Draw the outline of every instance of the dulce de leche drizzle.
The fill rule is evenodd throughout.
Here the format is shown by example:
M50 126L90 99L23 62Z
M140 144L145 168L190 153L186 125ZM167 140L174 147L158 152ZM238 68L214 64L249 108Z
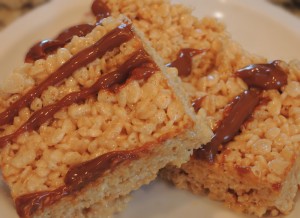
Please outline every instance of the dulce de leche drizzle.
M61 33L54 39L49 39L41 41L32 46L27 53L25 57L25 63L32 63L39 59L44 59L50 54L54 52L59 48L63 47L75 36L81 37L85 36L92 31L95 25L83 24L79 24L81 25L76 25L69 28L65 30ZM107 5L100 0L95 0L92 5L91 10L97 20L99 24L102 19L110 16L110 10Z
M242 78L245 83L250 87L259 88L264 90L275 89L279 90L281 87L287 84L287 75L279 65L280 61L276 60L271 63L263 64L258 64L250 65L244 68L237 71L236 74L238 77Z
M200 97L202 98L198 98L192 101L192 107L195 109L193 110L197 113L201 108L201 105L205 97Z
M259 102L260 92L256 90L245 90L241 95L237 96L229 106L229 112L221 122L214 135L211 141L200 149L196 150L194 153L195 156L200 159L205 159L209 161L209 162L213 162L215 156L218 151L219 146L228 142L232 140L234 136L238 133L241 126L245 121L253 112L255 108Z
M71 167L67 173L64 180L65 184L71 192L77 191L81 189L89 183L93 182L103 174L106 170L111 169L115 167L119 164L126 160L133 160L138 158L138 152L133 150L134 151L115 151L104 154L99 157L86 162L84 162L74 167Z
M37 60L40 59L44 59L50 54L57 50L58 48L63 47L66 43L62 41L56 40L44 40L37 43L29 49L29 50L25 56L25 62L28 63L32 63Z
M33 213L39 209L40 209L48 205L51 205L62 198L63 197L68 195L69 191L66 186L62 186L52 191L34 192L36 193L27 194L17 198L16 197L15 204L18 215L22 218L30 218Z
M103 89L108 89L114 85L124 83L128 77L130 72L136 68L139 71L133 74L133 78L142 79L151 76L156 69L152 67L143 68L139 67L146 63L150 63L152 62L147 53L143 50L139 49L123 64L115 71L110 73L105 74L98 79L91 87L82 89L81 91L71 93L67 95L57 102L51 105L48 105L39 110L34 112L31 116L18 130L11 134L1 137L0 138L0 148L5 146L8 142L25 132L37 129L44 123L48 120L52 118L56 112L58 112L61 108L69 106L74 103L80 102L92 95Z
M199 149L194 152L194 156L199 159L203 159L212 162L219 149L219 146L227 143L232 140L234 136L238 133L241 126L249 117L252 114L256 107L260 102L260 91L257 89L250 89L235 98L231 104L230 102L229 109L225 117L221 122L221 124L216 130L211 142L205 145L200 149ZM251 88L258 88L264 90L275 89L279 90L283 86L287 84L287 76L283 70L279 65L279 61L275 61L268 64L261 64L251 65L237 71L236 75L242 78L247 85Z
M60 82L64 79L70 76L74 72L90 63L96 59L102 57L106 52L118 47L123 43L129 40L133 37L133 33L131 30L131 25L121 24L121 25L105 35L105 36L89 47L81 51L77 54L71 58L60 67L46 79L37 86L28 91L25 95L9 106L4 112L0 113L0 125L8 124L12 122L13 118L17 115L19 110L24 107L28 106L35 98L41 96L42 92L50 86L52 86Z
M138 159L141 153L143 152L142 149L137 149L130 151L116 151L107 153L89 161L80 164L76 166L70 168L65 178L65 185L58 188L52 191L48 191L38 192L21 196L16 199L15 203L19 216L23 218L30 218L33 213L38 210L52 205L64 197L69 195L82 189L86 185L94 181L102 176L106 172L109 170L113 170L120 164L130 160Z
M101 0L95 0L92 5L91 8L92 12L96 18L97 20L97 22L99 22L103 19L110 16L111 14L111 12L108 6Z
M176 60L175 60L172 62L167 64L166 66L169 67L173 67L177 68L178 72L178 75L181 77L185 77L190 75L192 70L192 57L196 56L197 55L201 54L206 50L201 50L189 48L183 48L185 49L181 49L178 54Z
M74 36L78 36L80 37L85 36L93 30L95 26L87 24L81 24L69 28L65 30L61 33L54 39L49 39L41 41L37 43L33 46L30 48L25 57L25 62L28 63L32 63L37 60L40 59L44 59L50 54L56 51L57 49L62 47L66 45Z
M94 25L86 24L80 24L71 27L61 32L55 39L56 40L62 41L66 43L70 42L73 37L76 36L83 37L85 36L92 31L95 27Z
M141 66L143 67L136 68L131 72L131 76L130 78L135 80L139 80L144 79L144 80L148 79L151 75L155 73L156 70L157 72L157 69L149 66Z

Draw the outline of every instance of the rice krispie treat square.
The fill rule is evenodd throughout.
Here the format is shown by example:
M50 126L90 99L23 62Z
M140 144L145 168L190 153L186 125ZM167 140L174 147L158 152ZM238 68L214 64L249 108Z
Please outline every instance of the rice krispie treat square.
M59 34L55 39L42 41L33 46L27 54L23 65L15 70L3 87L0 98L0 120L1 130L0 145L2 149L0 161L3 178L8 185L18 213L20 217L105 217L119 211L127 201L130 192L155 179L159 170L169 164L180 166L183 163L188 161L193 150L211 139L212 134L205 120L196 119L192 108L187 102L180 79L174 76L178 73L176 68L166 68L150 46L126 17L101 19L96 25L83 24L72 27Z
M266 214L277 215L281 213L287 214L292 210L300 179L299 174L300 160L299 155L300 133L299 112L300 104L300 61L292 61L288 63L277 61L270 63L265 58L250 54L233 41L223 25L214 19L208 18L198 19L191 14L191 10L179 4L172 4L167 0L144 1L132 0L101 0L102 4L106 4L114 17L121 13L130 17L135 25L141 29L168 66L177 67L185 88L189 95L189 99L199 117L205 116L209 121L211 128L215 133L214 140L201 151L197 151L188 163L179 168L170 166L163 170L161 175L174 183L177 187L190 190L196 194L205 193L214 199L224 201L230 207L241 211L259 216ZM257 82L262 82L272 77L274 70L281 79L268 82L276 84L269 88L251 82L251 78L245 78L257 74L254 78ZM177 61L181 59L190 65L190 71L182 71L182 67ZM239 75L240 71L244 74L244 79ZM224 132L217 131L221 126ZM187 49L194 52L185 53ZM236 112L230 116L230 111Z

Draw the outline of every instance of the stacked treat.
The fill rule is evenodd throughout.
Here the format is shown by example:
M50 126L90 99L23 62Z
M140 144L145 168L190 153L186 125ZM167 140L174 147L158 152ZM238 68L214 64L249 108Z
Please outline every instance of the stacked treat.
M190 10L181 5L171 5L166 1L143 1L143 4L138 1L122 0L116 4L113 0L103 1L109 5L113 15L124 14L131 18L136 26L143 31L154 47L163 58L166 64L175 60L181 48L191 48L204 50L205 52L193 58L191 75L179 74L183 81L185 89L190 97L190 101L199 116L206 116L215 135L212 142L202 151L195 152L190 162L179 168L171 166L161 172L163 177L171 181L178 187L190 190L196 193L207 193L211 198L224 201L231 207L241 211L259 216L266 214L276 215L280 213L288 214L292 209L299 182L299 159L300 127L299 123L300 89L300 61L292 61L288 64L281 61L276 61L271 64L267 64L267 59L248 53L232 40L222 25L214 20L207 18L200 20L192 16ZM247 103L243 110L240 106L234 107L237 98L241 98L244 92L253 88L259 90L260 94L251 98L243 98L240 104ZM248 74L257 75L251 79L263 84L252 84L244 77ZM274 71L280 76L273 81L266 81L266 78L273 79ZM232 124L236 123L235 117L242 124L236 129ZM276 85L267 88L263 82ZM243 119L237 118L243 113L247 115ZM252 106L252 111L244 113L247 108ZM227 132L218 131L222 126ZM209 147L214 147L212 152Z
M192 150L200 146L199 141L208 142L211 136L210 130L203 121L196 125L195 117L181 90L180 81L171 77L172 71L168 74L151 48L142 42L129 20L122 18L117 19L109 18L97 25L77 25L63 32L56 39L41 42L32 47L26 56L26 63L13 74L11 78L24 77L22 84L17 84L18 90L6 90L1 99L2 110L0 123L5 127L4 136L0 138L2 167L3 176L11 189L19 215L24 218L34 215L40 217L80 217L110 214L119 210L129 192L154 179L161 168L171 163L179 166L188 160Z
M299 183L300 103L300 64L297 60L287 63L278 60L268 63L266 59L248 53L232 40L222 24L213 19L207 18L200 20L192 16L190 10L181 5L172 5L168 0L95 0L92 5L92 12L88 19L90 23L71 27L54 39L37 43L27 53L24 65L17 69L11 77L11 81L23 81L16 85L7 84L7 88L1 92L1 106L0 123L3 129L0 137L2 174L9 186L20 217L104 217L120 210L126 202L129 193L154 179L161 169L160 175L180 188L187 189L197 194L206 193L214 199L223 201L231 207L256 216L286 214L292 210Z

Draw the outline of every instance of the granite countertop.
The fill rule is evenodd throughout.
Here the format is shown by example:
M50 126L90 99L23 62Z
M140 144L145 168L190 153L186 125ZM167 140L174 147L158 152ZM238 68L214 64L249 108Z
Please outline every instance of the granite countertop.
M20 8L15 8L13 9L6 6L0 2L0 30L4 28L7 25L19 17L32 9L42 4L39 2L45 2L50 0L37 0L35 1L39 3L31 4L27 4ZM300 0L266 0L274 4L284 8L294 14L300 17Z

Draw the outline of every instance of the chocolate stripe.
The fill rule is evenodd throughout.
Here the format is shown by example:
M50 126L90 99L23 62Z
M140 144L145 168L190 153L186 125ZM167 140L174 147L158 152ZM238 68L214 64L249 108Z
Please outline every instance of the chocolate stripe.
M199 159L204 159L210 161L208 162L213 162L214 158L218 151L219 145L227 143L232 140L235 135L237 135L241 126L250 116L253 112L255 108L259 103L260 92L256 90L247 90L240 95L236 97L229 107L230 107L228 115L224 118L219 126L215 132L214 136L210 142L194 152L194 155Z
M25 57L25 63L32 63L39 59L44 59L50 54L54 52L59 48L63 47L75 36L84 37L94 29L95 25L84 24L80 24L71 27L65 30L61 33L54 39L49 39L40 41L30 48ZM110 10L106 4L100 0L95 0L92 5L91 10L95 17L96 17L97 21L96 25L100 25L102 19L110 16Z
M178 75L182 77L185 77L190 75L192 71L192 57L196 56L197 55L201 54L206 51L205 50L201 50L189 48L183 48L185 49L181 49L177 55L177 59L172 62L167 64L166 66L169 67L173 67L177 68L178 72Z
M252 90L248 90L236 97L232 103L230 103L231 107L227 115L221 122L221 125L217 129L214 136L210 142L194 152L194 156L199 159L204 159L212 163L218 151L220 146L224 147L226 143L227 143L233 139L235 135L237 135L241 126L248 118L254 111L259 104L260 92L256 89ZM236 75L243 79L244 82L251 88L257 88L263 90L275 89L278 90L287 84L287 76L283 69L279 65L280 61L273 61L272 63L262 64L258 64L250 65L237 71ZM200 109L199 105L197 105L197 109Z
M237 71L236 74L239 77L243 79L243 80L248 86L265 90L273 89L280 90L281 87L287 84L287 75L279 65L280 61L276 60L278 61L273 61L272 63L262 64L258 64L250 65L244 68Z
M61 33L54 39L44 40L35 44L35 45L30 48L25 57L25 62L28 63L32 63L37 60L40 59L44 59L50 54L54 52L59 48L63 47L69 42L70 42L73 37L76 36L82 37L85 36L93 30L95 26L87 24L80 24L82 25L77 25L69 28L65 30Z
M20 217L25 218L29 218L38 210L52 205L56 202L60 200L64 197L72 194L80 190L87 184L94 181L102 176L106 172L109 170L113 170L120 164L125 162L129 160L134 160L139 158L141 152L145 152L146 149L143 148L130 151L116 151L104 154L94 159L78 165L71 168L68 172L65 179L66 183L67 184L52 191L35 192L37 193L28 194L18 197L15 201L16 208L18 213Z
M110 16L111 14L111 12L108 6L101 0L96 0L92 3L91 10L92 12L96 18L97 22L101 22L101 20L105 18Z
M69 106L73 103L77 103L83 101L91 95L96 93L102 89L107 89L116 84L121 84L125 82L128 77L130 72L136 68L146 63L153 63L148 54L142 49L140 49L133 54L130 58L115 71L110 73L105 74L98 79L91 87L83 89L80 91L71 93L67 95L63 98L54 104L46 106L39 110L33 113L29 119L16 131L9 135L4 136L0 138L0 147L3 147L10 141L26 131L34 130L40 127L44 123L48 120L52 118L54 114L60 110L61 108ZM139 73L138 79L143 79L148 76L149 72L153 73L154 68L147 67L147 68L139 68L138 74ZM132 78L136 77L136 73L134 73Z
M101 39L91 46L81 51L66 62L52 74L40 84L36 87L33 88L18 100L8 107L4 112L0 113L0 125L8 124L12 122L14 117L18 114L19 110L24 107L29 106L32 101L37 97L41 96L44 90L45 90L50 86L52 86L60 82L64 79L72 75L72 73L84 66L85 66L93 61L98 58L101 58L106 52L118 47L125 42L129 40L133 37L133 33L131 30L131 25L125 24L121 24L120 26L108 33Z

